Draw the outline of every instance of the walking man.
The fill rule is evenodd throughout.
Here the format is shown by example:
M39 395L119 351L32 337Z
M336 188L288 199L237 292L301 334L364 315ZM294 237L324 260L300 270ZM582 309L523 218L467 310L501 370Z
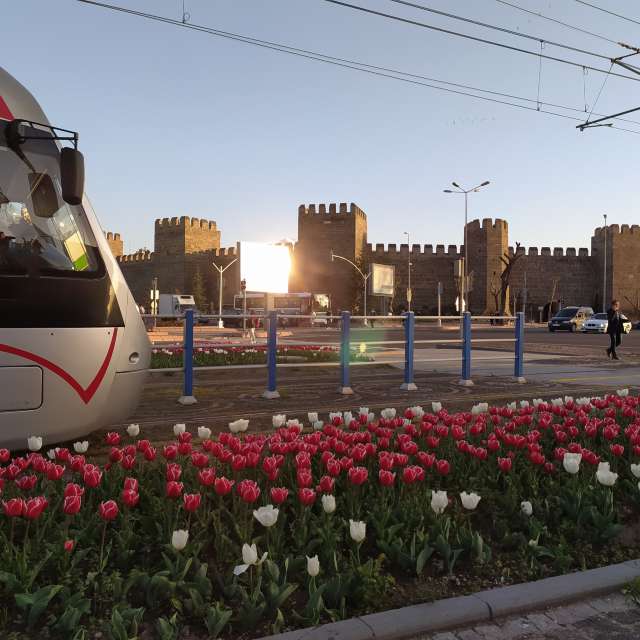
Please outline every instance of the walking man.
M620 306L618 300L612 300L611 306L607 313L608 321L607 330L610 340L610 346L607 350L608 357L615 360L619 360L616 349L621 343L621 337L623 325L619 310Z

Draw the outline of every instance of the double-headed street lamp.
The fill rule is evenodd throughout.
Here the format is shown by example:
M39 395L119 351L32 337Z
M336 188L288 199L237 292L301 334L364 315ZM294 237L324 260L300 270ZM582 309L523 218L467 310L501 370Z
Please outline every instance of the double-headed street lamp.
M455 194L463 194L465 198L464 242L463 271L460 300L460 315L467 309L466 299L467 295L467 262L468 248L467 235L468 213L468 194L472 192L478 192L480 188L489 185L491 181L484 181L484 182L470 189L465 190L457 182L452 182L452 185L456 190L446 189L445 188L444 193Z
M331 260L333 263L334 259L340 259L345 261L355 268L363 280L364 301L364 325L367 325L367 281L371 274L369 273L365 274L354 262L347 258L333 253L331 249Z
M224 323L222 317L223 283L223 275L224 271L234 264L238 260L237 258L224 267L221 267L214 263L212 263L214 267L218 270L219 274L219 316L218 327L223 329Z
M605 212L604 217L604 277L602 283L602 313L607 313L607 238L608 234L607 219L607 215Z

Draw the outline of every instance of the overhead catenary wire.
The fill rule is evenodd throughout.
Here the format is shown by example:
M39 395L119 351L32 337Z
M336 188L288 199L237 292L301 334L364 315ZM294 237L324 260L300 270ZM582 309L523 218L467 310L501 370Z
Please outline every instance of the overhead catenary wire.
M459 90L463 88L470 90L532 103L538 102L532 99L473 87L467 85L429 78L400 71L327 55L229 32L193 23L187 23L169 18L92 0L77 0L77 2L184 28L227 39L295 56L394 80L495 103L581 122L582 118L547 110L480 95ZM540 104L554 108L578 112L583 112L576 108L544 102ZM618 130L640 135L640 131L613 126ZM428 83L435 82L458 88L453 89ZM634 124L640 124L640 122L633 120L625 120Z
M494 0L502 5L510 7L514 9L534 16L547 21L558 24L567 28L599 39L614 44L620 44L618 41L599 34L557 19L512 3L505 0Z
M575 0L575 2L585 6L590 7L596 10L635 24L640 25L640 21L637 20L612 11L591 3L584 0Z
M541 55L537 52L476 36L459 32L452 30L388 13L379 11L340 0L321 0L331 4L400 22L473 41L537 57ZM545 54L541 56L545 59L579 68L586 68L593 71L604 74L610 73L606 70L601 68L595 67L558 57ZM640 81L640 78L637 78L623 74L613 72L609 74L615 76L629 80ZM611 57L603 56L607 61L611 61ZM600 54L590 54L600 57L601 55Z

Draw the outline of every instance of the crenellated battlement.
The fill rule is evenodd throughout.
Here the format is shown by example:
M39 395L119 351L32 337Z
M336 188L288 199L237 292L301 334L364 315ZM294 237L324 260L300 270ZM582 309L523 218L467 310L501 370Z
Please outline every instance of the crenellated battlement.
M156 219L155 222L155 227L175 227L177 228L194 227L206 230L217 230L217 223L214 221L186 216L182 216L180 217L176 217Z
M366 219L366 213L358 206L353 202L348 205L347 203L333 203L327 204L323 203L317 204L299 205L298 210L299 216L344 216L349 215L359 217Z
M110 240L117 241L121 240L121 236L120 233L105 232L105 236L107 240Z
M445 252L445 245L436 245L435 252L432 244L421 245L412 243L410 252L412 256L452 256L459 257L463 250L462 245L459 250L457 245L448 245ZM374 258L406 256L409 256L409 246L406 244L402 244L398 247L395 243L389 243L385 249L385 243L378 243L376 244L367 244L366 247L367 254Z
M475 219L467 223L467 228L468 232L479 231L481 230L486 231L492 230L497 231L508 232L508 224L506 220L498 218L494 219L489 218L485 218L481 220Z
M143 262L149 262L153 260L154 253L148 250L141 250L133 254L129 254L123 255L117 257L118 262L130 263Z
M536 247L531 247L527 248L520 246L517 251L511 245L508 250L510 256L512 256L516 253L532 257L542 256L555 257L589 257L589 248L562 248L556 247L552 249L549 247L544 247L540 248Z
M233 247L221 248L210 250L214 257L215 256L221 257L224 256L237 256L238 254L237 247Z
M620 225L616 224L612 224L607 226L609 237L613 235L640 235L640 225L635 224L633 225L624 224ZM600 236L604 234L605 227L597 227L594 232L594 236Z

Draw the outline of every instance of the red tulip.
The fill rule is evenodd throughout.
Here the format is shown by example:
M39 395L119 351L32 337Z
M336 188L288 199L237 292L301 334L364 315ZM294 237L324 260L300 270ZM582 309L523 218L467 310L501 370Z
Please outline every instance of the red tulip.
M151 461L155 460L157 456L157 452L155 448L151 446L149 446L143 450L143 455L145 459L146 460L151 462Z
M174 481L168 481L166 484L166 496L169 498L178 498L182 494L183 488L183 483Z
M309 487L313 485L313 476L310 469L305 468L301 468L297 470L296 476L296 480L298 487Z
M115 432L108 432L105 437L105 440L107 444L114 446L116 446L120 444L121 439L119 434Z
M499 457L497 460L499 469L504 473L508 473L512 468L512 459L507 457Z
M448 461L446 460L438 460L436 463L436 469L439 474L445 476L443 475L448 475L450 471L450 465Z
M613 455L617 457L622 456L624 453L624 446L620 444L612 444L614 445L610 445L610 449Z
M75 544L73 540L66 540L64 544L64 549L67 553L71 553L73 551Z
M175 463L167 464L166 473L166 477L167 481L178 481L180 478L182 473L182 469L180 465Z
M384 469L380 469L378 475L379 479L379 483L383 486L392 486L394 483L396 474L388 470Z
M334 486L335 482L333 478L328 475L323 475L320 480L318 487L318 491L325 493L333 493Z
M75 515L79 512L81 508L82 500L80 495L70 495L64 498L63 508L63 512L67 515Z
M111 462L116 463L120 462L122 459L124 455L123 451L116 447L112 447L110 451L109 458Z
M85 457L82 455L77 455L75 456L70 456L69 461L71 469L75 472L81 472L85 465Z
M95 488L100 484L102 477L102 472L96 466L92 465L86 465L84 469L83 477L83 481L86 487Z
M37 497L29 498L25 504L24 515L27 519L34 520L38 519L44 510L48 505L48 501L42 495Z
M191 454L191 462L195 467L199 468L203 468L207 466L209 462L209 459L207 455L196 451Z
M183 494L183 505L186 511L193 512L197 510L201 503L201 494L197 493L193 494Z
M28 491L32 490L35 486L37 482L37 476L33 475L25 475L20 478L15 480L15 484L23 491Z
M285 502L288 496L289 490L283 487L272 487L270 493L272 502L275 504L281 504Z
M326 464L326 468L329 475L336 477L340 475L342 469L341 465L339 461L335 459L329 459Z
M64 490L64 497L75 496L79 496L81 497L84 493L84 488L79 485L75 483L68 483Z
M362 485L367 481L368 477L368 470L364 467L351 467L348 472L348 479L352 484L357 485Z
M314 490L310 488L300 488L298 491L298 496L301 503L306 506L313 504L316 498L316 494Z
M260 495L260 489L255 481L245 479L238 483L236 487L237 492L240 496L243 501L248 503L252 503L256 501Z
M128 507L133 508L138 504L139 500L139 492L129 489L123 489L121 494L122 502Z
M136 492L140 491L139 490L139 483L137 479L131 477L127 477L124 481L124 489Z
M411 465L403 468L402 478L404 482L408 484L412 484L418 481L424 480L425 472L423 468L419 466L415 465Z
M163 446L163 457L168 460L172 460L176 458L178 454L178 449L176 445L172 444Z
M115 519L119 513L119 509L117 503L113 500L108 500L100 503L99 508L99 514L102 519L106 521L110 521Z
M5 502L5 501L2 502L5 515L12 517L18 517L22 516L25 511L26 507L25 501L21 498L14 498Z
M233 471L239 471L245 468L246 464L246 459L244 455L239 454L235 454L232 458L231 464Z
M185 431L179 434L178 433L177 439L180 445L181 444L190 443L192 440L192 435L189 431Z
M178 446L178 454L181 455L185 456L190 454L193 448L191 443L189 442L181 442Z
M0 450L0 463L4 463L8 462L11 456L10 452L8 449L4 448Z
M128 471L132 470L135 466L136 460L135 456L128 455L124 455L122 459L120 465L121 463L122 468Z
M216 475L215 468L209 467L208 468L202 469L198 472L198 479L199 483L203 486L211 486L215 483Z
M235 482L224 477L220 477L215 479L214 486L215 493L222 496L229 494Z

